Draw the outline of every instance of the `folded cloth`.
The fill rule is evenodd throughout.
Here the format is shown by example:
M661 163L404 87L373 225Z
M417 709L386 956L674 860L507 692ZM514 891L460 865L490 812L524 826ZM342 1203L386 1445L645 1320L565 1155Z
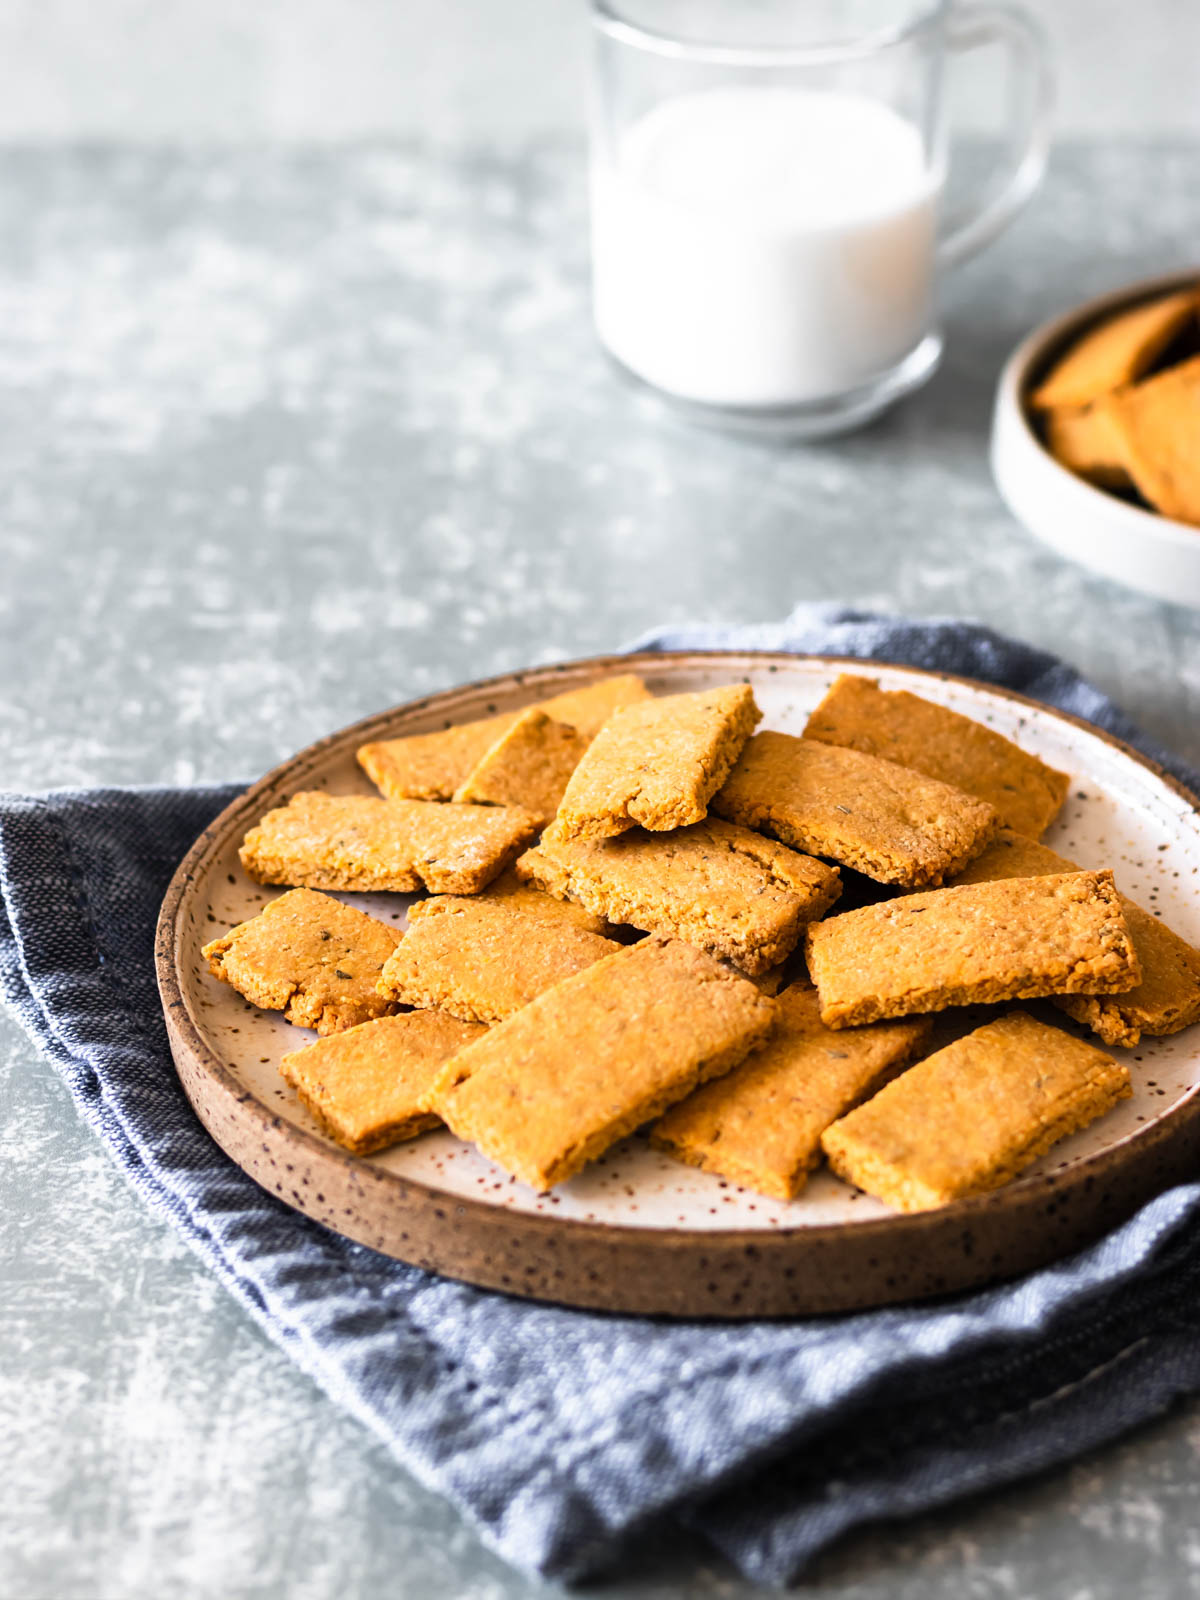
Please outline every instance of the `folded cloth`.
M724 1325L593 1314L520 1302L410 1269L327 1231L261 1190L220 1152L191 1113L172 1068L151 966L155 915L175 863L235 790L97 790L0 799L0 990L139 1192L172 1222L260 1324L327 1392L378 1432L405 1466L452 1501L502 1557L531 1572L572 1579L611 1564L631 1535L672 1516L702 1530L753 1580L790 1581L816 1552L850 1526L918 1511L1065 1461L1166 1408L1175 1396L1200 1387L1200 1229L1200 1184L1172 1189L1094 1247L1023 1280L933 1304L824 1318ZM730 647L818 651L929 666L1006 685L1089 719L1147 751L1195 789L1200 777L1149 744L1106 698L1054 657L965 622L900 620L826 607L803 607L777 626L672 628L638 642L643 647Z

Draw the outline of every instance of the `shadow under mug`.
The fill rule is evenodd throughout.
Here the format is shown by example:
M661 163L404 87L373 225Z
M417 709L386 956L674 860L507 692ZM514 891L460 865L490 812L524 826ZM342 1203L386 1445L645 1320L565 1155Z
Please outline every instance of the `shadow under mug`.
M845 0L594 0L590 146L594 313L599 339L619 368L695 421L768 436L811 439L856 428L932 376L943 350L935 310L937 275L992 241L1026 203L1043 175L1049 144L1053 81L1042 31L1025 10L1006 4ZM948 156L944 82L948 55L996 43L1006 47L1028 87L1017 153L992 199L938 237Z

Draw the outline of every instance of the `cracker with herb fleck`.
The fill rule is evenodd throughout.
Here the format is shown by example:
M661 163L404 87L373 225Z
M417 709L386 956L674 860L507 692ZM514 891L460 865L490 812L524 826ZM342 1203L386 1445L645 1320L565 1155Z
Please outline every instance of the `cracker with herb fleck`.
M288 1021L328 1035L395 1011L395 1003L377 993L377 985L385 963L402 937L401 932L327 895L302 887L269 902L260 913L204 946L202 952L213 975L264 1009L281 1010Z

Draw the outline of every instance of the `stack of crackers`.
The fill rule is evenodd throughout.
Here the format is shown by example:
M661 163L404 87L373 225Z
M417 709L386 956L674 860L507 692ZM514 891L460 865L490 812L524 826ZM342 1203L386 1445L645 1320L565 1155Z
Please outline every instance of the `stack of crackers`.
M1105 317L1071 344L1031 392L1028 402L1038 418L1045 446L1060 463L1097 486L1121 495L1178 521L1200 526L1200 291L1199 287L1164 295Z
M332 1139L361 1155L444 1125L539 1192L567 1180L635 1129L676 1158L768 1195L792 1200L824 1159L840 1177L901 1210L920 1210L997 1187L1132 1092L1129 1069L1105 1051L1200 1021L1200 952L1117 892L1110 870L1081 868L1037 842L1063 805L1069 779L984 725L858 674L839 677L798 737L766 729L748 684L653 698L640 678L623 674L520 711L436 733L366 745L357 755L382 797L301 792L249 830L239 855L251 878L291 889L204 949L214 976L322 1037L284 1056L280 1071ZM402 933L324 891L424 891ZM1078 1032L1017 1010L976 1010L1049 996ZM849 888L857 908L837 908Z

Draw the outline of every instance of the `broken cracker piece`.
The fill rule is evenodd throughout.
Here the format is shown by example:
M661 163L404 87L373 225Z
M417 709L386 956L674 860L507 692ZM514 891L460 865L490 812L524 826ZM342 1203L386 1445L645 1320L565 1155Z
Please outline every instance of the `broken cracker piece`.
M1120 490L1132 489L1133 481L1124 460L1120 440L1102 406L1098 403L1082 408L1060 407L1048 412L1044 419L1044 439L1047 450L1063 467L1102 488Z

